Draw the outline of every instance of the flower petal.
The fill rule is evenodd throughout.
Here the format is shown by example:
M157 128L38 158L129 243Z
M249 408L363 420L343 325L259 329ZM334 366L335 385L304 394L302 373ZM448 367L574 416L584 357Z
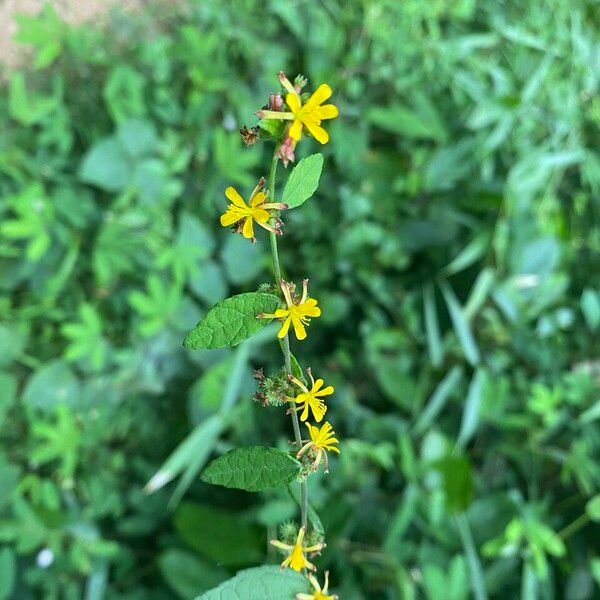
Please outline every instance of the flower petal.
M290 317L293 323L295 335L298 340L303 340L307 337L306 330L300 318L296 317Z
M252 217L257 221L261 223L265 223L269 220L270 216L270 215L267 210L266 210L259 208L254 208L252 213Z
M315 393L316 396L325 396L330 395L334 393L334 390L333 386L328 386L324 388Z
M301 103L299 98L297 94L293 93L288 93L286 96L286 103L292 112L292 113L296 113L300 111L301 107Z
M252 217L247 217L244 223L244 224L242 231L242 235L246 238L251 240L254 236L254 232L253 221Z
M302 127L302 123L299 119L295 119L292 124L289 130L289 135L293 140L298 141L301 139Z
M321 104L326 100L332 95L332 91L329 85L325 84L321 84L305 104L306 107L314 107Z
M331 119L335 118L339 116L339 111L336 105L330 104L326 104L328 105L323 105L314 110L319 119L325 120L327 119Z
M326 130L319 125L313 120L308 119L304 120L304 124L313 137L322 144L326 144L329 140L329 135Z
M238 221L244 217L237 213L229 210L220 216L220 224L224 227L230 226Z
M290 325L292 318L289 314L287 318L284 322L277 336L278 338L282 339L287 335Z
M235 205L241 208L247 208L246 204L236 189L230 186L225 190L225 194L228 199Z
M250 200L250 205L251 207L255 207L260 204L261 204L265 201L266 197L265 193L262 191L258 191Z

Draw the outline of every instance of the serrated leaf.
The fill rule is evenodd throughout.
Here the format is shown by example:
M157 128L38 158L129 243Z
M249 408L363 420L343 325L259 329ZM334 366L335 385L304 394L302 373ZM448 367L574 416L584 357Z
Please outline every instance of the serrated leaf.
M300 206L313 195L319 185L319 181L323 165L323 154L317 153L305 158L299 161L292 171L285 187L282 198L282 202L286 203L291 209Z
M308 589L307 580L300 574L288 569L283 571L277 566L263 566L242 571L216 588L200 596L195 600L294 600L297 593L306 593Z
M300 463L286 452L274 448L259 446L239 448L232 450L212 461L202 474L201 479L208 483L255 492L287 485L298 477L301 467Z
M279 304L279 300L276 295L259 292L251 292L234 296L217 303L184 339L183 346L190 349L209 349L231 347L250 337L269 323L271 319L257 319L256 314L274 312Z

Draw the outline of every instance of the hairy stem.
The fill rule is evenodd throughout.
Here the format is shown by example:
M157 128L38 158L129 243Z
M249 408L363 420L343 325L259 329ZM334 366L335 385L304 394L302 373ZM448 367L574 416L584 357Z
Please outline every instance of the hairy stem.
M270 247L276 283L280 288L282 280L277 241L277 235L269 231ZM305 478L301 482L301 525L307 529L308 495L307 482ZM272 159L268 182L269 197L271 202L275 202L275 180L278 162L278 157L274 154ZM291 362L291 354L289 336L288 334L280 342L280 344L284 359L286 374L292 375ZM296 411L292 409L291 413L295 442L299 450L302 445L298 416Z

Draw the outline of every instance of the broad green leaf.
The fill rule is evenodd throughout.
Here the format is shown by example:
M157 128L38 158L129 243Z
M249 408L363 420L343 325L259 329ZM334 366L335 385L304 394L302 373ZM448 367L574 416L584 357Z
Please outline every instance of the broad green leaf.
M286 203L291 209L301 205L312 196L318 187L324 159L322 154L316 153L305 158L299 161L292 171L285 186L282 198L282 202Z
M300 574L288 569L282 571L278 566L264 566L241 571L236 576L201 596L195 600L295 600L297 593L308 593L308 581Z
M472 498L473 492L472 469L470 463L466 457L457 455L450 455L436 462L434 466L442 474L443 480L443 486L446 496L446 505L449 511L458 513L464 511L470 503Z
M100 141L91 148L84 157L79 172L79 178L84 182L110 192L122 191L131 182L133 164L124 151L118 140L114 136Z
M261 313L273 313L279 304L279 300L276 295L258 292L251 292L234 296L217 303L185 338L183 343L184 347L191 349L210 349L234 346L253 335L269 323L270 319L259 319L255 316Z
M237 235L228 235L220 253L221 264L223 265L227 277L232 284L239 286L244 286L253 280L265 268L265 249L263 245L259 244L248 244L248 240L241 236Z
M223 510L207 504L200 504L185 502L180 505L174 516L174 526L179 536L188 546L213 563L223 565L246 565L259 563L264 559L265 547L265 535L263 529L255 525L239 513L232 510Z
M158 559L158 566L163 578L169 585L181 598L191 600L201 593L217 585L226 579L229 574L224 569L209 565L190 552L175 548L171 548L162 553Z
M201 478L205 482L231 488L242 489L248 491L255 492L287 485L298 477L301 467L299 462L287 453L279 449L260 446L253 446L234 449L212 461L203 472Z
M46 364L31 376L23 392L22 399L27 406L52 413L56 406L63 404L73 407L79 403L80 391L80 383L74 373L68 365L60 360L56 360Z
M282 142L284 131L286 126L286 122L282 120L272 119L261 119L258 123L258 127L278 142Z

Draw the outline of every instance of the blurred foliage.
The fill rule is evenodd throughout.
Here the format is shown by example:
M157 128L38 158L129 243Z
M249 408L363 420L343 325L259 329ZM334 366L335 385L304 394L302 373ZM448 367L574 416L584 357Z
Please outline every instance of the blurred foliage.
M288 217L282 255L289 278L304 277L295 265L305 265L325 315L311 331L313 344L301 349L303 363L330 372L337 391L331 407L343 445L329 475L311 479L311 499L330 543L319 565L333 570L333 587L343 599L535 598L581 600L598 597L600 580L598 537L600 477L600 360L597 343L600 329L600 99L600 14L593 0L470 1L205 1L174 7L161 4L133 17L113 15L106 28L64 26L50 8L39 18L21 18L18 39L31 47L31 66L5 75L0 111L0 598L128 599L192 598L244 567L275 561L264 543L280 522L296 516L295 493L253 495L204 485L196 476L209 457L235 446L288 438L289 422L251 403L250 367L276 368L278 354L260 338L229 352L191 353L180 348L183 335L215 301L270 279L264 239L253 246L217 226L227 184L250 188L268 161L260 146L243 151L237 131L265 101L280 68L331 84L340 113L325 151L328 165L316 198Z

